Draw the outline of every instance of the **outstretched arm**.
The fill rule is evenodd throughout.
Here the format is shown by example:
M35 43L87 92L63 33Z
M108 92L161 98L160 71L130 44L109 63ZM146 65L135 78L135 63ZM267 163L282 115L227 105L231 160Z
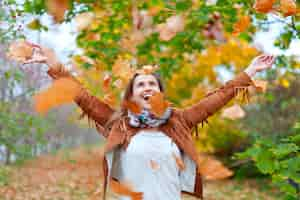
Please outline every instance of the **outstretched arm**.
M235 97L239 90L243 88L247 90L247 87L254 84L251 78L258 72L271 67L274 61L275 57L273 56L262 55L255 58L244 72L239 73L234 79L227 82L222 86L214 91L210 93L204 98L197 103L187 108L183 109L183 116L187 122L190 128L194 126L201 122L206 121L208 117L212 115L219 110L225 105L234 97Z
M105 133L103 127L109 119L114 112L114 111L110 106L105 103L101 101L96 97L91 95L84 87L82 87L78 80L59 62L54 53L51 49L42 48L42 54L44 59L39 61L46 63L49 67L48 74L51 78L55 79L64 78L70 78L77 82L79 87L81 87L79 94L75 98L74 100L77 104L82 110L83 112L82 116L88 116L88 118L94 120L96 124L97 130L107 138L107 133Z

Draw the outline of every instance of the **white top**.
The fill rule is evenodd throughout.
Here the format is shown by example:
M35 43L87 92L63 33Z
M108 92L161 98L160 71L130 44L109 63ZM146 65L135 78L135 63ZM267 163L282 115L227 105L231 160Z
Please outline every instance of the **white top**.
M114 160L112 176L123 182L128 183L133 187L134 191L143 192L143 200L181 200L181 191L184 190L192 193L194 189L195 171L195 164L186 156L181 154L179 149L175 143L166 135L162 132L158 131L142 130L133 136L129 145L126 150L120 149L114 151L114 158L108 155L109 167L111 169L113 158ZM186 167L184 171L180 171L175 159L175 155L184 161ZM130 197L120 197L120 200L130 200Z

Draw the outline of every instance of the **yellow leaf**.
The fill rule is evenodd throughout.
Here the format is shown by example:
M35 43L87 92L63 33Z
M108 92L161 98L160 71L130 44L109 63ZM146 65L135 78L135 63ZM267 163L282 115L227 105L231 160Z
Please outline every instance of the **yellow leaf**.
M81 89L80 84L77 83L77 82L70 78L61 78L56 80L55 80L51 86L47 89L46 90L39 93L34 96L35 104L35 110L40 113L44 113L48 111L50 109L63 104L70 103L74 100L74 99L79 93Z
M288 88L290 87L290 83L286 78L285 80L284 78L280 80L280 83L283 87Z

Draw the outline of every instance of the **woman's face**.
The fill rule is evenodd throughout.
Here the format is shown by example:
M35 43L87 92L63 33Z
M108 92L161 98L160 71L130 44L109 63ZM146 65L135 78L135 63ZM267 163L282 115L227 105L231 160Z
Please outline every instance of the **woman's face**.
M132 100L136 102L143 108L150 109L150 105L148 102L150 96L157 92L160 92L160 89L159 84L157 80L153 75L149 74L139 74L135 79L133 85L133 89Z

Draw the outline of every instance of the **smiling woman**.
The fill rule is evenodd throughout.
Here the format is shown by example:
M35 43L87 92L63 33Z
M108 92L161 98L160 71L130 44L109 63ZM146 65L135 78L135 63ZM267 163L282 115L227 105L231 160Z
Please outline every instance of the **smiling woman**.
M58 61L52 51L48 49L40 48L42 56L26 58L26 63L37 62L47 63L50 67L48 73L55 81L67 79L72 82L71 97L88 117L94 121L98 130L106 139L102 157L104 177L103 198L105 200L107 187L110 183L112 189L120 195L120 199L124 200L130 198L148 200L180 200L182 191L202 199L201 161L195 148L191 132L194 127L199 123L207 121L207 118L219 110L243 89L247 90L248 86L255 85L251 79L257 72L270 68L274 60L274 56L264 55L256 57L245 71L238 74L235 78L205 97L197 103L189 107L181 109L171 107L169 103L165 100L163 95L164 91L163 86L158 76L148 70L142 70L133 76L125 92L121 106L120 111L116 111L108 105L90 94ZM56 89L60 95L68 95L68 87L64 86Z

